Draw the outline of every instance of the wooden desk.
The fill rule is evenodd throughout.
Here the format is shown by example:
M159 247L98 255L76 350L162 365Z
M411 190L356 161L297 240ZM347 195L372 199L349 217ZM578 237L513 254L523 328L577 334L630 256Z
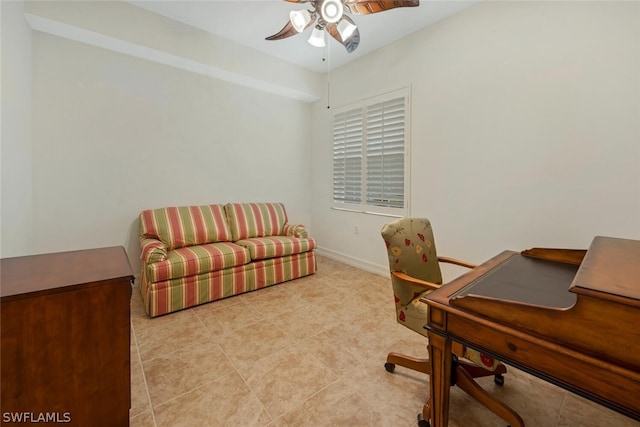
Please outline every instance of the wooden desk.
M431 427L447 426L451 369L451 341L460 342L559 386L597 402L634 419L640 420L640 290L640 241L602 237L595 237L588 251L567 251L548 249L534 249L521 253L505 251L473 270L421 299L429 308L428 332L431 367Z
M48 425L58 422L78 426L128 426L130 402L130 307L132 272L123 247L106 248L2 259L0 264L1 298L1 422L5 424L20 419L24 425L36 422Z

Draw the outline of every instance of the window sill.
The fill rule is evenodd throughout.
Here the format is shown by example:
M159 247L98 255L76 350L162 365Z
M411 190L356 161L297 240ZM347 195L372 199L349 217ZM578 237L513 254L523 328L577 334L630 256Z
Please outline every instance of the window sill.
M382 216L396 218L402 218L407 215L400 212L396 213L383 212L363 209L357 208L346 208L342 207L332 206L331 209L334 210L349 212L366 214Z

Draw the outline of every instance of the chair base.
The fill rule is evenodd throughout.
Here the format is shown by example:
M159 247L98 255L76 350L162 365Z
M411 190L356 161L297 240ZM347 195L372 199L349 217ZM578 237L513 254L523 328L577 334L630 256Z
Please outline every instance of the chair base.
M417 415L417 419L418 427L430 427L430 422L427 418L427 420L425 420L421 412Z
M474 378L494 376L494 382L500 386L504 384L504 375L507 371L506 366L500 363L493 372L476 365L469 364L452 354L452 386L457 386L488 409L507 422L512 427L524 427L524 420L512 409L478 385ZM404 367L421 373L430 374L430 368L429 359L417 358L392 352L388 354L385 369L389 372L393 372L396 365ZM431 397L424 404L422 413L418 415L418 427L430 427Z
M416 371L427 374L431 373L430 372L430 367L428 359L420 358L416 358L409 356L404 355L397 353L393 352L388 354L387 358L387 362L385 363L385 367L388 372L393 372L396 365L400 366Z

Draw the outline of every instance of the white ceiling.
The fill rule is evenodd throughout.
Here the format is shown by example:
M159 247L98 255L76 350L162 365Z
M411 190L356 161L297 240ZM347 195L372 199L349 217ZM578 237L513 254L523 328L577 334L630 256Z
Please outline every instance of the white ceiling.
M270 0L211 0L203 1L181 0L165 1L159 0L127 0L130 4L209 32L317 72L325 73L329 67L335 68L397 40L455 13L481 0L422 0L420 6L408 8L398 8L371 15L350 15L360 30L361 43L354 53L348 54L342 45L332 39L327 48L317 48L306 43L312 28L307 29L304 33L281 40L268 41L264 38L276 33L286 24L290 10L312 9L309 4L296 4L288 1Z

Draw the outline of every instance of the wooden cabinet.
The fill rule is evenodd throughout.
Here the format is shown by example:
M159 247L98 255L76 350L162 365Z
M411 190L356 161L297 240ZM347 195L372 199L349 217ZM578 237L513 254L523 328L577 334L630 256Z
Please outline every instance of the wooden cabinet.
M0 266L1 312L1 423L30 420L47 424L59 422L80 426L128 426L130 402L130 305L132 272L124 247L94 249L2 259Z

